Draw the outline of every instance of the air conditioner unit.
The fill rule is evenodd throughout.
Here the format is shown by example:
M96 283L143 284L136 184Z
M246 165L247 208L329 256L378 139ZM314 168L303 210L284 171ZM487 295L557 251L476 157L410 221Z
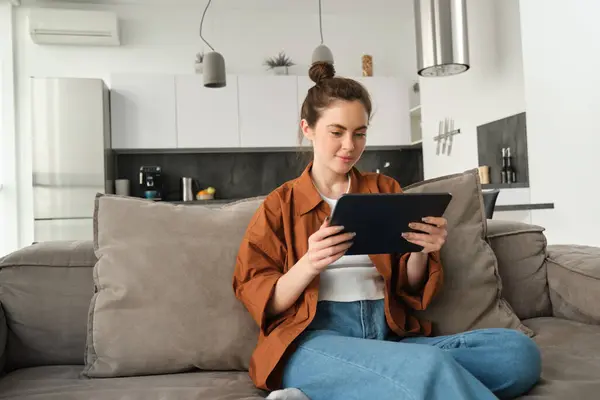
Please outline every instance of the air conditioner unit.
M38 44L73 45L98 46L120 46L118 18L114 12L47 8L32 8L29 15L29 30L32 40Z

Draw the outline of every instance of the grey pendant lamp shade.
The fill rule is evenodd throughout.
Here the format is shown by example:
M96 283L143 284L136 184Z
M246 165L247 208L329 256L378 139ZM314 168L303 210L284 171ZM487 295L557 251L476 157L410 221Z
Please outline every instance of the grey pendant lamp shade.
M458 74L466 71L470 68L468 38L466 0L414 0L418 74L424 77L439 76L448 76Z
M319 26L320 30L321 44L315 48L312 54L312 63L321 62L325 62L333 65L334 61L332 51L325 45L323 43L322 19L321 4L321 0L318 0L319 9Z
M220 88L226 86L226 75L225 62L223 57L219 52L208 52L204 57L203 76L204 86L211 88Z
M330 64L334 64L333 55L331 51L326 45L322 44L317 47L314 50L312 54L312 62L313 64L317 62L326 62Z
M205 87L212 88L220 88L226 86L226 74L225 61L222 55L214 50L214 48L203 38L202 33L203 21L211 1L212 0L208 0L207 4L203 13L200 28L200 37L212 51L205 54L203 61L203 83Z

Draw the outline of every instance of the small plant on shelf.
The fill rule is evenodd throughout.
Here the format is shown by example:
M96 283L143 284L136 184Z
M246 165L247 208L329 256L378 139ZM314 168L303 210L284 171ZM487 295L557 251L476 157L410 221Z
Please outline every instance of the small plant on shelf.
M273 70L277 75L287 75L288 71L288 67L295 65L295 64L290 57L286 55L284 51L281 51L277 56L266 59L264 63L269 69Z

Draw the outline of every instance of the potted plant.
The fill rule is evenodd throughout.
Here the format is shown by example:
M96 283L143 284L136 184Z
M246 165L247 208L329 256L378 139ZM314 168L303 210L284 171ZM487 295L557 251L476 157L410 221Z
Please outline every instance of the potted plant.
M295 64L282 50L276 57L272 57L265 60L265 65L270 69L274 71L275 75L288 75L288 67L295 65Z
M203 71L203 64L204 52L200 52L196 54L195 65L195 72L201 74Z

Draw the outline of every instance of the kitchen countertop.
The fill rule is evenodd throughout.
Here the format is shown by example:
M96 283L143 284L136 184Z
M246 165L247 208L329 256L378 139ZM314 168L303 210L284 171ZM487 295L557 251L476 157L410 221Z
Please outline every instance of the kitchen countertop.
M496 205L493 211L500 211L498 212L507 211L512 211L531 210L554 209L554 203L533 203L527 204L516 204Z
M167 201L168 203L184 205L221 205L230 203L243 199L213 199L211 200L204 200L182 201Z
M540 210L545 209L554 209L554 203L526 203L522 204L517 204L495 205L495 211L499 212L508 211ZM223 205L244 199L214 199L212 200L207 200L179 201L166 201L173 204L186 205L197 205L214 206Z

